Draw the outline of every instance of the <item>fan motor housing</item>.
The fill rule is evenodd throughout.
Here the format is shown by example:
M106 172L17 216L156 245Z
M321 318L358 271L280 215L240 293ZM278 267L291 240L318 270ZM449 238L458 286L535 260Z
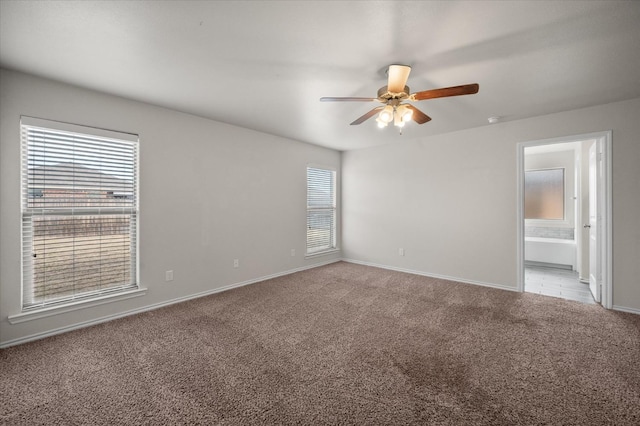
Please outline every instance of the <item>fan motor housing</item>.
M388 86L385 85L378 90L378 99L384 102L393 99L398 99L403 100L409 98L410 90L409 86L404 86L403 92L398 93L390 92L388 90Z

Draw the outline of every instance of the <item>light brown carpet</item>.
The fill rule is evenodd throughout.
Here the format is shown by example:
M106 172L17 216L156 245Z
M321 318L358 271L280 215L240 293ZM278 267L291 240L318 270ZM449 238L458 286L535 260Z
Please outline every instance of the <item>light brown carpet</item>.
M292 424L585 425L640 425L640 316L605 310L601 307L536 295L503 291L346 263L337 263L0 351L0 421L4 424L86 425L243 424Z

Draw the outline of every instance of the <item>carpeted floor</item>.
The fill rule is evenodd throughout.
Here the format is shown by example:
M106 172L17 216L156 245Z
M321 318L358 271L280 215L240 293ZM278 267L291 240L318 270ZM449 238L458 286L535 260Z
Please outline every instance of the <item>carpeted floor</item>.
M13 425L32 424L61 425L278 424L565 425L640 425L640 316L605 310L597 306L532 294L503 291L346 263L337 263L0 351L0 423Z

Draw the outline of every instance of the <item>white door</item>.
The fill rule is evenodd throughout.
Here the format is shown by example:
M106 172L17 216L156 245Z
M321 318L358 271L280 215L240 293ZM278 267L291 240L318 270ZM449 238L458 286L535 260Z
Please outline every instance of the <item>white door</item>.
M600 283L599 284L600 270L599 241L598 200L598 166L597 149L598 141L589 148L589 224L584 227L589 227L589 284L590 290L596 302L601 302Z

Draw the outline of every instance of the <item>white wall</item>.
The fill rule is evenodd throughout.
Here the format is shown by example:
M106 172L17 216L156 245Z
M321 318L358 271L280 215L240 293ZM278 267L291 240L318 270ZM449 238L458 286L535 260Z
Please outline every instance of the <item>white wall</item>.
M305 260L306 226L306 163L332 166L340 171L340 152L248 130L169 110L57 83L12 71L0 70L0 344L5 344L53 330L57 330L226 286L338 259L341 253ZM6 317L20 313L20 155L19 116L24 115L140 134L140 285L149 289L144 296L12 325ZM165 270L174 270L175 281L168 283L164 282ZM233 269L234 258L240 259L240 268ZM290 249L296 249L297 256L290 257Z
M640 98L632 100L482 127L421 139L402 139L384 146L343 153L343 250L345 258L396 268L516 289L517 283L517 187L517 143L522 142L612 130L613 174L613 307L640 312L640 229L638 218L640 213ZM398 255L398 248L405 248L405 257Z
M324 164L340 169L341 153L177 112L0 69L0 345L55 331L238 283L338 259L340 254L305 260L305 164ZM640 228L637 223L640 211L640 99L472 129L418 140L405 138L381 147L342 153L342 244L344 258L516 289L516 144L520 142L613 129L613 282L614 306L640 312ZM13 325L6 318L20 312L20 260L19 121L20 114L140 134L141 143L141 220L140 237L141 285L149 289L144 296ZM175 281L164 283L164 270L174 269ZM240 258L242 267L233 269L232 259ZM398 248L405 248L404 257L398 256ZM294 247L299 256L289 256Z

